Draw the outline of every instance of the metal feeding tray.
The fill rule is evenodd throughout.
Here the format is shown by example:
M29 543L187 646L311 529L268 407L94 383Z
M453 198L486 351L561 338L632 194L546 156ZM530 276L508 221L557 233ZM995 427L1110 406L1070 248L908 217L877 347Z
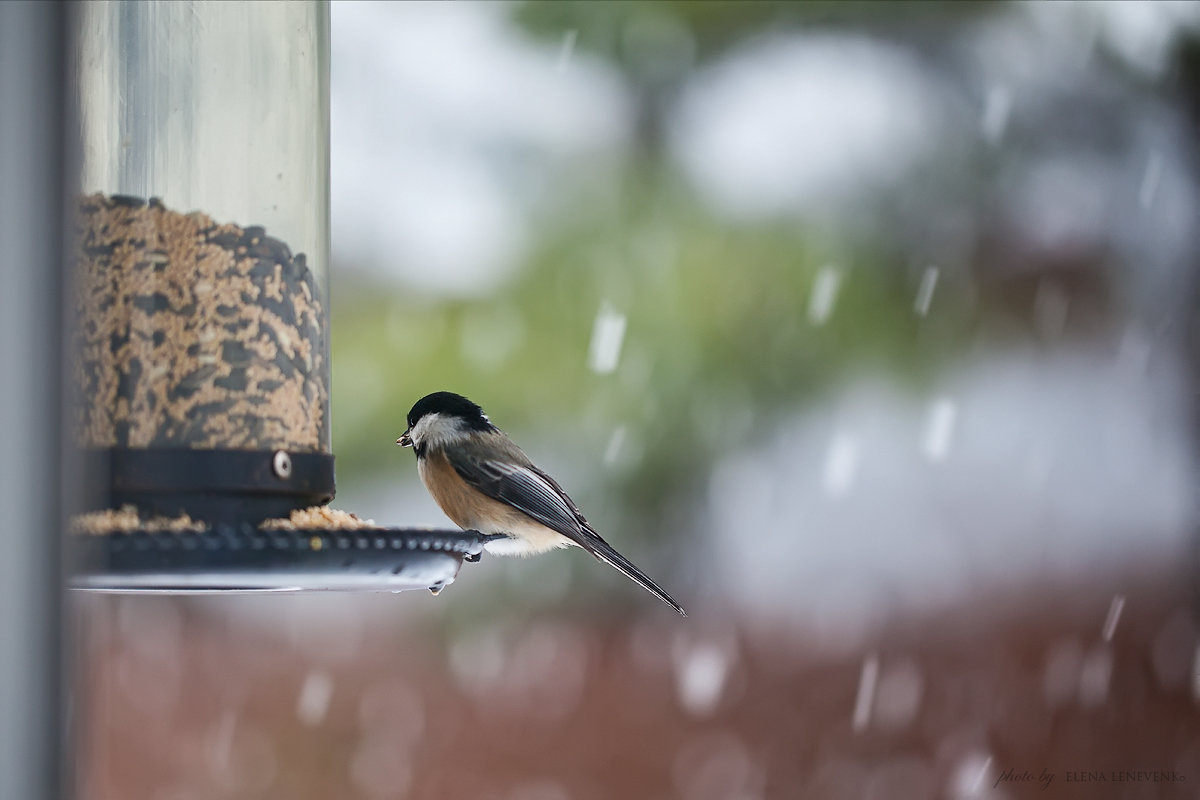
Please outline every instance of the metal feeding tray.
M75 566L69 587L86 591L178 593L284 591L398 591L429 588L435 592L453 582L464 560L478 561L486 538L475 532L393 528L323 529L263 529L250 524L218 523L203 531L155 531L139 530L70 536Z
M97 528L82 527L68 535L72 588L91 591L172 593L278 591L396 591L441 588L453 582L464 560L479 560L487 536L474 531L377 527L325 506L334 493L333 456L321 453L289 453L285 451L195 450L180 447L145 449L115 447L81 451L79 461L101 491L90 509L105 515L127 510L132 519L106 520ZM329 511L327 515L295 524L288 515L301 509ZM351 524L339 525L339 515Z

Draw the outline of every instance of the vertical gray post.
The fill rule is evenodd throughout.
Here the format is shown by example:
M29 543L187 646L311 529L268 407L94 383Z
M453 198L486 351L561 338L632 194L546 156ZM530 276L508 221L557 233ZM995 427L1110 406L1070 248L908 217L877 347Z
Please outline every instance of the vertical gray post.
M62 213L66 173L65 126L69 45L68 4L34 1L0 2L0 506L5 510L0 537L0 798L48 800L64 797L61 710L61 485L63 238Z

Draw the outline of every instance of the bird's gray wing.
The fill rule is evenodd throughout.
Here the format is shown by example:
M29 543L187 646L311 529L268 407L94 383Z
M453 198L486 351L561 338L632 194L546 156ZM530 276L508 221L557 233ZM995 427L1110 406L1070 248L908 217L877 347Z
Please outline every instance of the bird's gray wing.
M581 545L585 545L584 522L574 505L555 482L531 464L523 464L515 460L496 460L470 448L450 448L446 454L451 465L462 478L488 496L519 510L535 520Z
M520 511L573 541L595 557L615 568L665 602L679 613L686 615L682 606L639 568L608 544L591 526L569 497L555 481L531 463L519 448L507 441L500 441L487 448L468 446L447 449L446 455L451 465L462 478L488 496ZM502 459L490 457L498 449L503 455Z

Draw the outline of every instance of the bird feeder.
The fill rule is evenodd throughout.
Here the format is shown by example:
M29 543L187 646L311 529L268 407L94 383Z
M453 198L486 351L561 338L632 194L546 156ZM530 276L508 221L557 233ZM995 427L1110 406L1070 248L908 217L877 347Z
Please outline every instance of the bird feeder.
M74 207L75 267L69 304L74 316L72 385L77 394L73 435L94 488L92 506L109 514L80 537L84 558L79 583L88 588L178 590L244 588L412 588L443 585L453 579L462 560L480 553L479 541L469 534L377 528L346 514L310 513L298 522L292 512L329 503L335 488L330 433L329 267L329 10L326 2L175 3L167 0L135 3L101 2L79 4L77 78L81 162L80 191Z

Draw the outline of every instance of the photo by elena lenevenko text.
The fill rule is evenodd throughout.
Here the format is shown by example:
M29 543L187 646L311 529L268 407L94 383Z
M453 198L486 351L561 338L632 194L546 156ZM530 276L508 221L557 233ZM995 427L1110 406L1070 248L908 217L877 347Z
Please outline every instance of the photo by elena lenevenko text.
M1128 769L1100 770L1066 770L1061 773L1044 768L1036 773L1031 770L1018 770L1014 768L1009 768L1001 772L993 784L993 789L1004 783L1017 783L1036 784L1044 789L1050 787L1060 775L1064 783L1103 783L1110 784L1133 783L1182 783L1187 781L1187 775L1173 770L1150 770Z

